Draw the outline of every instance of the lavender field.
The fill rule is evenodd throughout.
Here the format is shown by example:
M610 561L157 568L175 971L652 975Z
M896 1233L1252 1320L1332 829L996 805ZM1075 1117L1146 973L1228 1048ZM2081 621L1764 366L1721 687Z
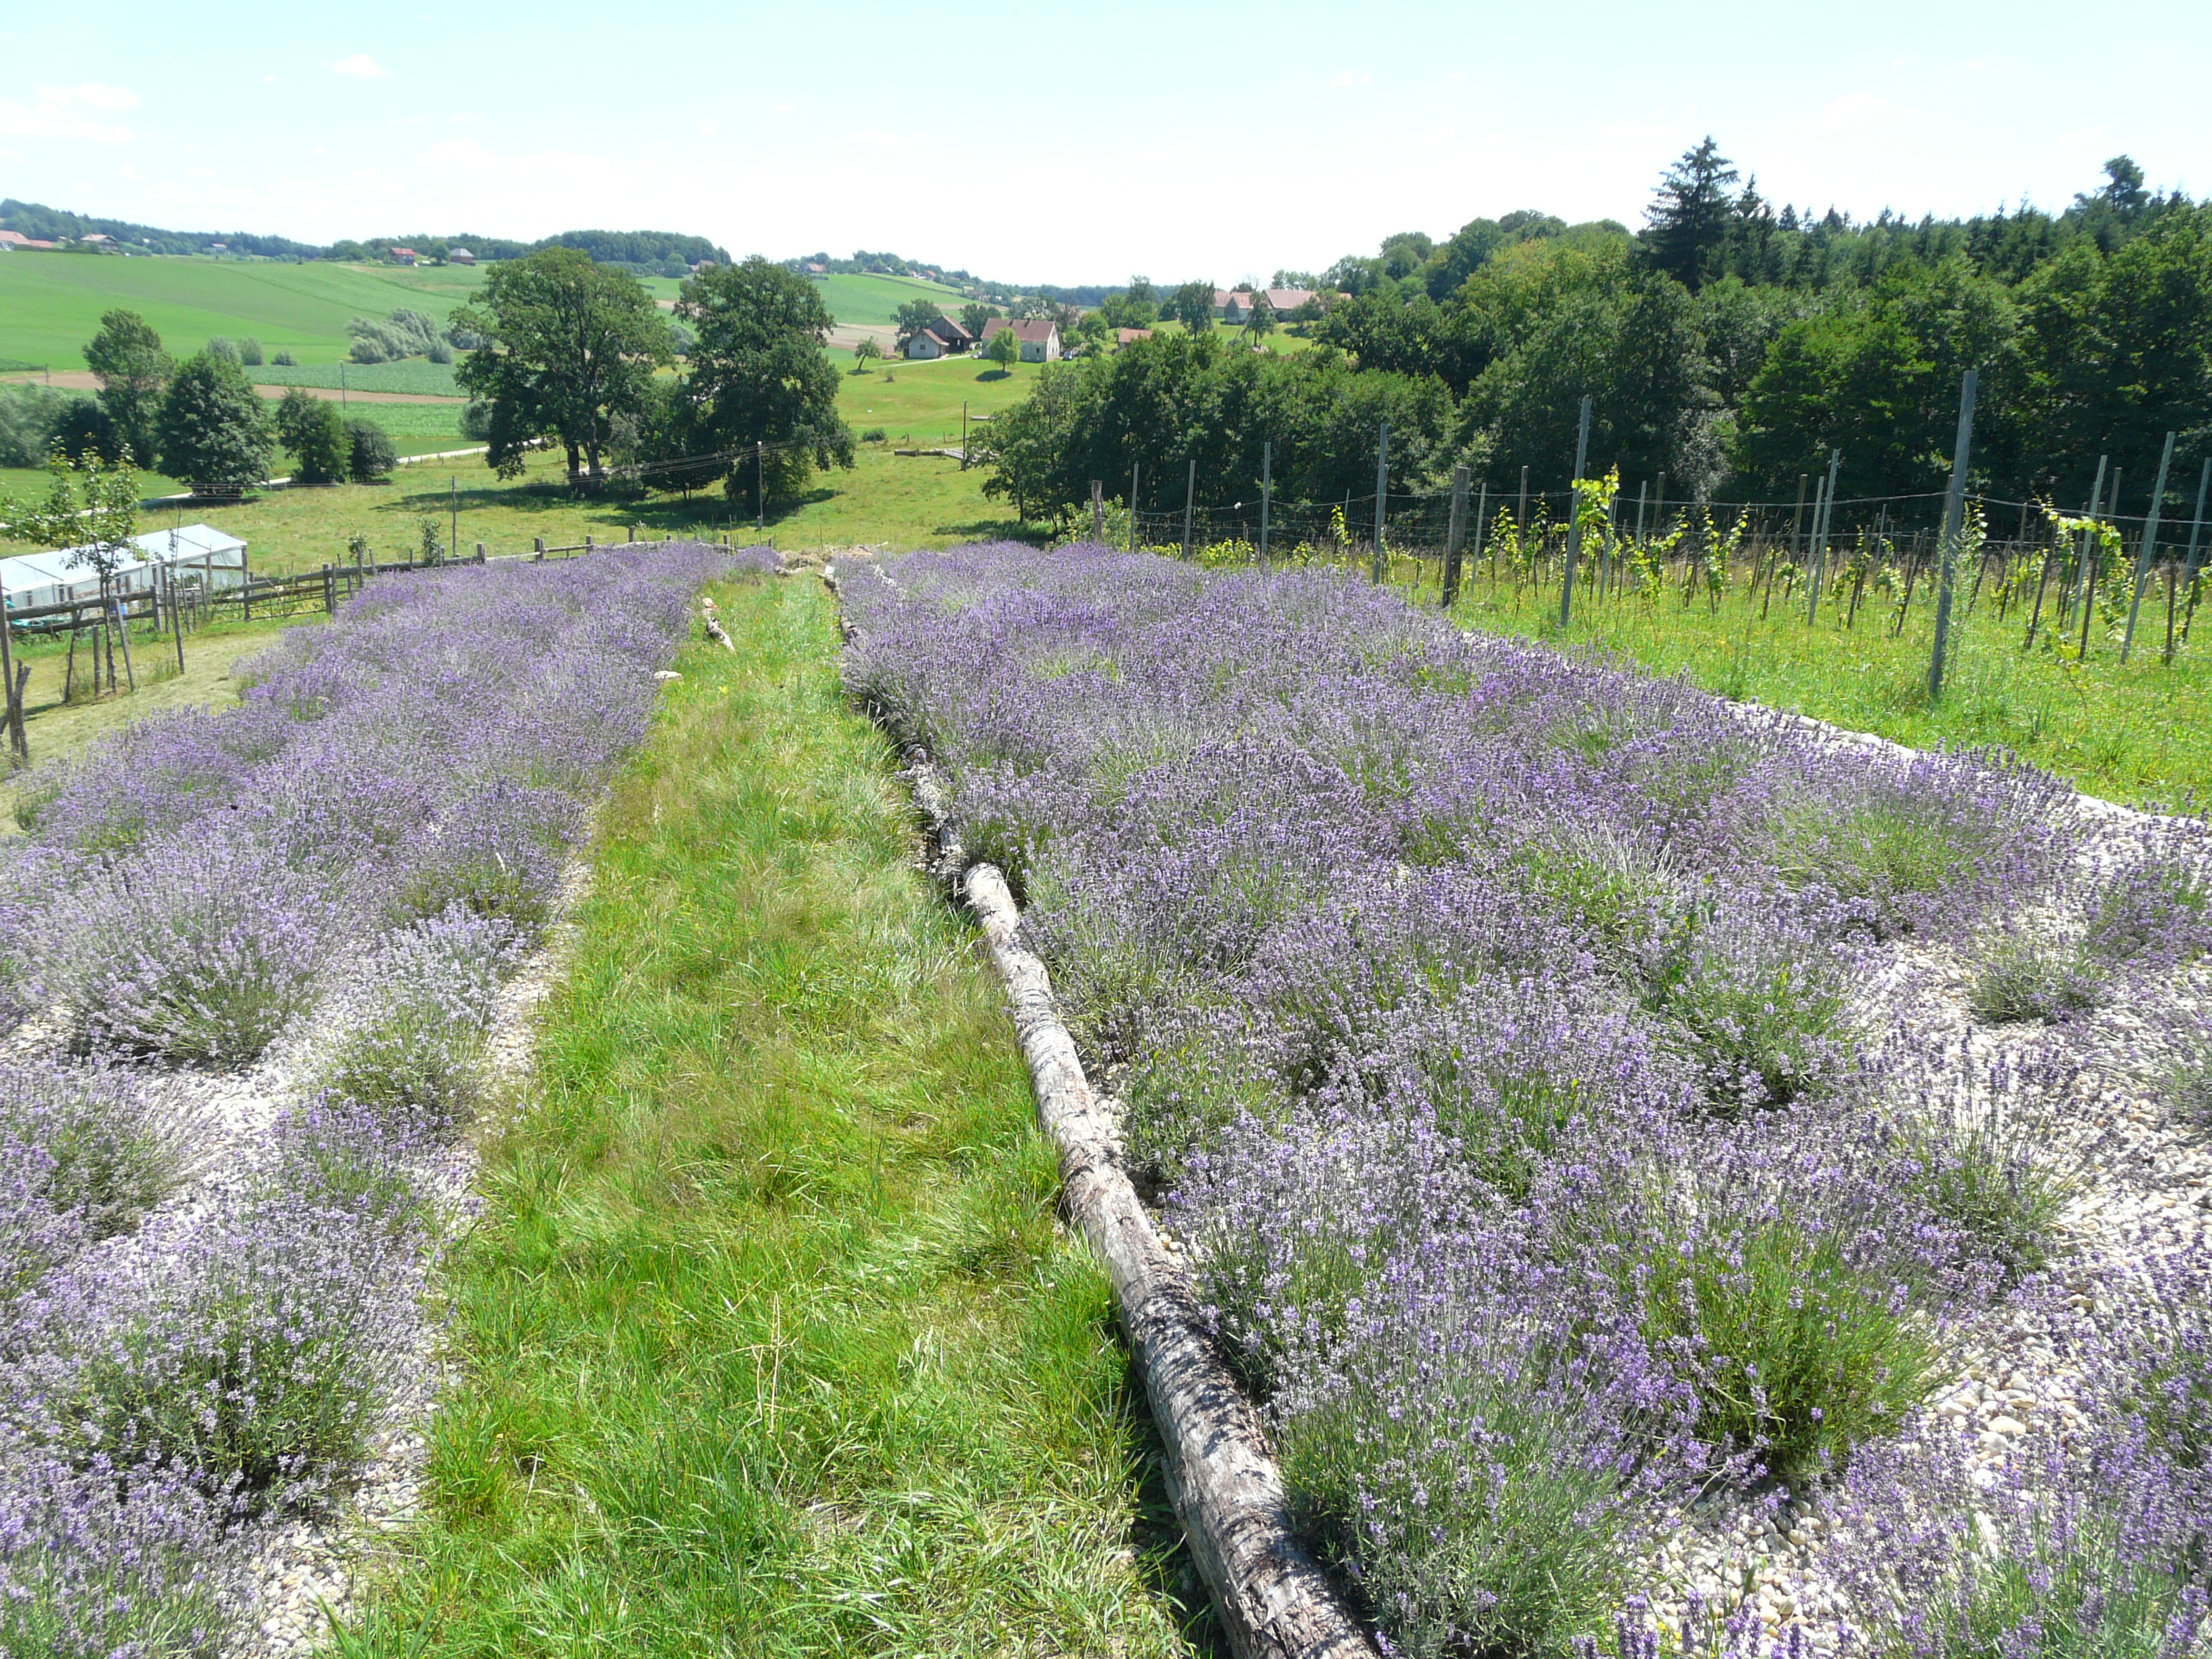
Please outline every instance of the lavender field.
M77 1656L301 1650L317 1620L309 1592L339 1593L317 1555L363 1478L409 1430L430 1388L429 1267L467 1206L468 1127L493 1080L487 1038L550 917L589 811L618 759L640 737L702 581L766 558L682 545L376 581L327 627L301 629L239 672L240 707L147 720L25 791L21 838L0 844L0 994L10 1033L0 1048L0 1652Z
M2207 1649L2212 1371L2205 1306L2212 1073L2205 825L2109 809L1998 755L1915 755L1548 649L1459 634L1392 596L1325 573L1220 574L1095 548L987 546L846 570L848 685L896 734L941 763L959 839L1008 871L1090 1066L1122 1103L1129 1154L1200 1282L1220 1340L1263 1407L1301 1522L1397 1653L1441 1656L1674 1651L2146 1656Z

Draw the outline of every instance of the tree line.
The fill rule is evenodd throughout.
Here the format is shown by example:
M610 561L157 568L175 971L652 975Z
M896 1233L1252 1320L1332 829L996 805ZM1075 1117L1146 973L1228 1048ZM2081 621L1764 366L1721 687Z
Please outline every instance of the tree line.
M136 312L118 307L103 314L100 329L82 349L99 389L91 398L26 385L0 391L0 465L33 465L56 452L70 459L157 468L204 495L234 494L265 482L280 447L293 457L292 477L302 483L368 482L388 476L397 462L396 447L387 432L368 419L345 419L338 404L295 386L272 410L246 376L236 347L221 339L180 362L170 355L159 332Z
M1372 490L1375 432L1346 429L1348 406L1391 420L1392 477L1407 488L1436 487L1460 463L1497 490L1517 481L1522 466L1554 489L1572 472L1580 398L1595 401L1586 471L1647 481L1665 473L1669 497L1787 500L1840 450L1838 495L1862 497L1940 493L1949 461L1962 371L1980 370L1973 487L1990 493L2084 501L2101 455L2127 480L2126 512L2143 510L2166 430L2182 434L2167 510L2193 501L2196 462L2212 445L2212 204L2146 190L2141 168L2124 155L2106 164L2105 182L2057 214L2027 207L1954 222L1817 216L1767 202L1708 138L1666 170L1639 232L1608 221L1576 226L1534 211L1474 221L1442 242L1407 233L1320 273L1279 271L1280 285L1333 287L1342 295L1311 328L1315 349L1278 361L1204 337L1159 338L1053 371L994 434L993 488L1030 506L1066 511L1086 500L1092 478L1118 494L1132 467L1174 488L1145 501L1181 503L1188 461L1199 459L1198 501L1213 506L1257 495L1261 443L1273 443L1278 488L1309 500ZM1316 441L1348 446L1341 460L1313 451Z

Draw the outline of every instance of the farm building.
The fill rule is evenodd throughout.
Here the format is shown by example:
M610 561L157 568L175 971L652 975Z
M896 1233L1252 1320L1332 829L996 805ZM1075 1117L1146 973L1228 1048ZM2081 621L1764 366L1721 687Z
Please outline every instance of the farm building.
M1253 296L1249 289L1227 290L1215 289L1213 296L1213 308L1218 319L1230 325L1238 325L1244 321L1251 306Z
M395 246L390 249L390 256L394 262L404 265L412 265L416 264L418 257L416 251L410 248Z
M994 319L986 325L984 338L986 343L1002 331L1012 331L1018 347L1018 360L1026 362L1057 362L1063 356L1058 325L1048 319L1015 320Z
M247 575L247 544L205 525L196 524L134 537L135 554L125 562L112 580L112 592L138 592L151 586L156 568L173 565L181 583L219 588L241 586ZM70 549L20 555L0 560L0 588L9 611L96 599L100 592L98 574L89 564L70 562L82 550Z
M471 251L465 247L455 247L448 250L445 258L448 264L469 266L476 264L476 257Z
M1153 338L1153 331L1146 328L1121 327L1116 330L1116 349L1127 346L1138 341Z
M966 351L975 344L975 339L960 324L947 317L940 316L920 331L908 342L904 355L913 360L929 360Z
M1278 288L1263 290L1271 306L1279 317L1285 316L1317 297L1316 291L1304 289Z

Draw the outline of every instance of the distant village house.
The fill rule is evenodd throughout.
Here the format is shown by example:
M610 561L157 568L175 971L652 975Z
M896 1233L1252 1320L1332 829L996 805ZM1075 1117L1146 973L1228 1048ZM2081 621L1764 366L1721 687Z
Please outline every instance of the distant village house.
M1001 331L1012 331L1018 349L1018 361L1025 362L1059 362L1063 353L1057 324L1048 319L1017 320L995 319L986 325L986 345Z
M465 247L455 247L448 250L446 257L448 264L471 266L476 263L476 257L471 251Z
M390 256L395 263L406 265L412 265L416 264L418 257L416 252L410 248L395 246L389 250Z

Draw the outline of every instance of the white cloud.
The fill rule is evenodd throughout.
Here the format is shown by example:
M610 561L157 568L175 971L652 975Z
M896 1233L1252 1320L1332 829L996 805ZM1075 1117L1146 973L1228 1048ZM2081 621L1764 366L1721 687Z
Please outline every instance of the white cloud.
M1345 88L1373 84L1371 74L1345 70L1339 71L1331 77L1329 83L1332 88Z
M85 82L72 87L40 86L29 105L0 100L0 134L16 137L58 138L101 143L131 143L137 135L128 126L104 121L86 112L118 112L135 107L138 97L125 88Z
M364 52L354 54L328 64L327 68L335 74L355 78L372 79L386 77L389 72L380 65L369 54Z

